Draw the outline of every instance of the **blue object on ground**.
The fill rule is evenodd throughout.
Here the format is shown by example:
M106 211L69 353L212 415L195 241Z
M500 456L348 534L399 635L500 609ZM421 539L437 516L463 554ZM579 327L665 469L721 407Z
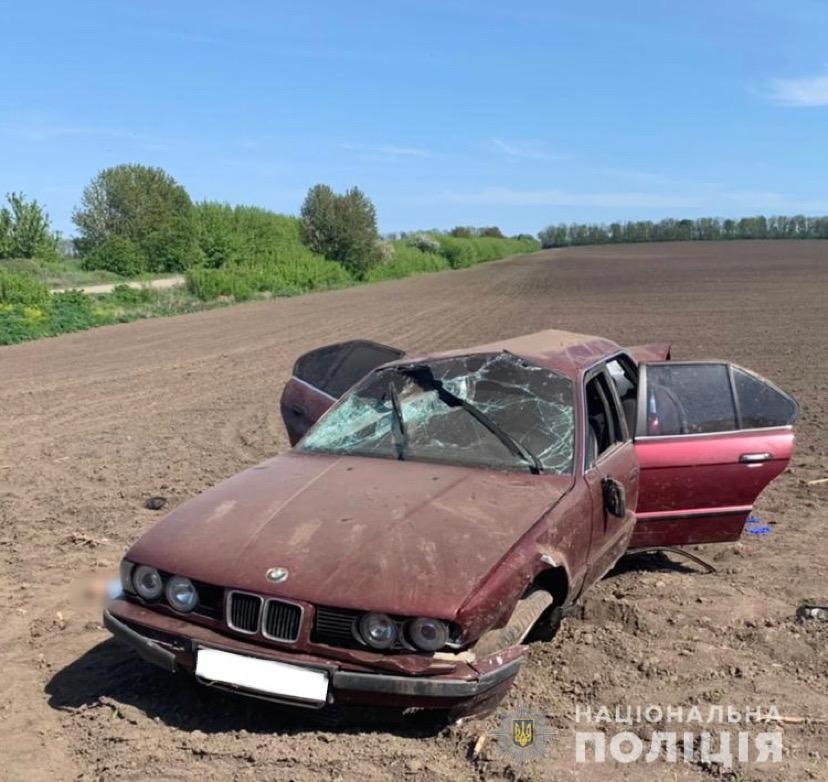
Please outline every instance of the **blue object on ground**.
M772 530L770 526L765 524L760 517L751 515L748 518L746 522L746 530L749 534L756 535L768 535Z

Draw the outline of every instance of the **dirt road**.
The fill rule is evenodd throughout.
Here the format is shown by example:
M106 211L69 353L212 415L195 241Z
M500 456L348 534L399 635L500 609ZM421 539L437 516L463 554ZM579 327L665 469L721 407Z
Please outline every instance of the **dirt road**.
M94 295L111 293L117 285L124 285L130 288L139 289L145 287L157 289L166 289L178 286L184 284L185 280L184 276L178 276L154 279L146 281L131 281L123 283L105 283L81 286L77 286L70 288L55 288L49 292L56 293L64 292L67 290L80 290L85 293Z
M828 484L806 485L808 480L828 476L828 241L672 244L573 249L405 280L98 329L0 349L0 598L6 612L0 626L0 778L15 780L129 779L460 780L828 779L828 725L785 725L782 763L737 768L737 777L712 764L574 765L574 707L716 704L775 707L784 715L828 718L828 625L792 621L801 599L828 592ZM100 626L100 606L85 593L91 580L112 576L125 547L160 516L142 507L145 497L165 494L172 505L288 445L278 414L279 391L297 354L320 344L360 335L414 350L458 346L550 327L606 335L623 344L672 339L675 358L720 357L755 369L797 396L802 406L798 451L791 469L760 498L756 511L772 528L771 534L703 551L719 568L713 576L657 556L634 559L593 591L582 618L567 619L555 641L536 645L505 706L543 711L556 732L544 757L525 765L504 756L497 741L489 739L476 759L470 750L481 733L497 728L498 719L448 728L428 717L390 721L386 715L349 715L344 727L330 729L309 714L216 693L155 670L115 643Z

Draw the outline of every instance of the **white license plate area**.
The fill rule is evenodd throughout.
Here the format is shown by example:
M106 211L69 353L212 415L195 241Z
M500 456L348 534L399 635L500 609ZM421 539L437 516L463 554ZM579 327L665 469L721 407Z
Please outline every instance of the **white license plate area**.
M328 687L328 673L276 661L251 657L209 648L198 648L196 659L196 676L209 681L231 685L269 695L321 705L326 702Z

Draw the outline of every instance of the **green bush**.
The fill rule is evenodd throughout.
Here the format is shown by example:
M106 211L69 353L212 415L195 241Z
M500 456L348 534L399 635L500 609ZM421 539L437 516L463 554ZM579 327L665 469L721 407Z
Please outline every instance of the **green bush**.
M187 271L187 288L200 299L207 301L222 297L231 297L238 301L247 300L257 293L268 292L274 295L290 295L323 288L336 287L351 283L352 279L339 264L321 259L309 253L306 257L299 256L290 261L274 264L243 265L226 267L219 269L194 268Z
M48 333L48 324L45 313L41 309L22 305L8 304L0 304L0 345L12 344L44 336Z
M202 264L208 268L218 268L224 265L241 262L243 254L242 247L244 239L240 235L235 208L226 203L202 202L195 205L196 236L203 257Z
M147 257L143 250L133 241L123 236L111 236L95 247L82 258L82 267L87 270L104 270L126 277L133 277L147 272L149 265Z
M465 268L474 264L478 260L472 243L473 239L458 238L447 236L440 236L439 240L441 248L441 254L445 257L452 268Z
M450 236L438 236L442 253L448 260L452 268L464 268L482 262L500 259L516 254L536 251L540 249L540 243L531 237L510 239L489 237L461 238Z
M293 257L297 251L305 252L299 238L300 226L298 218L278 214L258 207L238 206L213 202L203 202L195 205L196 224L198 244L203 258L202 265L208 268L218 268L235 264L258 263L279 263L286 257Z
M393 248L393 256L387 263L375 267L368 271L365 277L365 281L375 281L401 278L416 274L445 270L449 268L449 264L443 256L432 252L423 252L403 241L392 242Z
M125 284L115 285L113 291L109 295L112 302L120 306L129 307L137 306L149 303L156 298L156 291L148 287L135 288Z
M74 290L61 293L51 294L35 303L0 303L0 345L9 344L46 336L52 336L67 332L81 330L108 323L116 322L117 318L114 313L104 311L96 308L92 299L81 291Z
M40 306L50 301L50 294L46 286L34 278L27 275L10 272L0 269L0 303L7 304L15 304L31 306Z
M424 233L417 233L406 238L406 243L419 250L426 253L439 253L441 248L440 242L432 235Z
M79 290L71 290L65 292L52 294L51 305L48 309L49 329L50 334L57 334L85 329L101 324L108 319L102 319L96 314L91 297Z

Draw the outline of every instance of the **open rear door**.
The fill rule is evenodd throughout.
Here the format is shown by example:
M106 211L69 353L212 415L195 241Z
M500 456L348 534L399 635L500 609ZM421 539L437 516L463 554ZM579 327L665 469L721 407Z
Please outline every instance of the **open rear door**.
M354 340L321 347L304 354L297 359L293 369L293 375L284 388L280 403L280 409L292 446L296 443L326 410L330 407L350 388L372 370L385 363L399 359L404 355L404 351L367 340Z
M796 402L770 382L736 366L721 362L669 362L640 364L635 445L641 468L637 523L629 548L731 541L738 539L756 498L767 485L785 469L793 453L794 437L792 426L799 412Z

